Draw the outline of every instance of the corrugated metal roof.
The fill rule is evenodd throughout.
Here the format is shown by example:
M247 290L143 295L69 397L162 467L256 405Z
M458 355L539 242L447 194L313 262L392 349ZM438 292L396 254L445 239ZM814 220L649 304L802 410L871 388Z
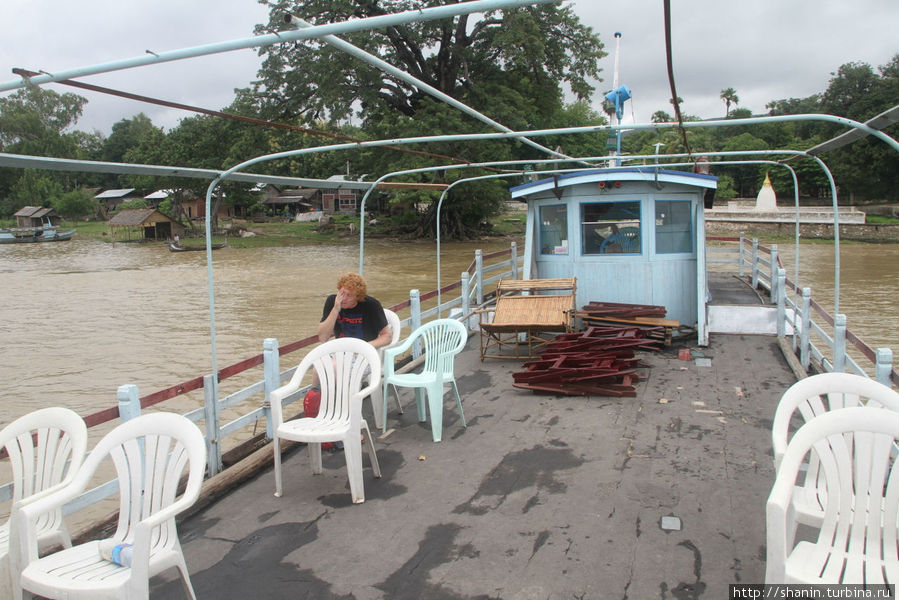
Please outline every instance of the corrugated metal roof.
M96 199L117 198L125 197L136 190L133 188L126 188L124 189L115 189L107 190L95 196Z
M120 211L110 219L109 225L113 227L120 226L147 226L152 225L158 222L172 222L172 219L155 209L129 209Z
M44 207L36 206L24 206L18 211L13 215L16 217L37 217L42 216L52 209L45 209ZM44 211L40 215L36 214L40 211Z
M167 198L173 194L175 190L168 189L164 189L155 191L143 197L149 200L157 200L155 199L163 200Z

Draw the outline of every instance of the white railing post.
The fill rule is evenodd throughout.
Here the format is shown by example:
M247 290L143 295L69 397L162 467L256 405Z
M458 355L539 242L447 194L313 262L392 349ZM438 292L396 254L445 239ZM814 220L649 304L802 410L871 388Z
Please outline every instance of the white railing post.
M118 404L120 420L124 422L128 421L141 415L141 408L138 387L133 384L126 384L120 386L117 391Z
M744 232L741 231L739 235L739 251L738 255L739 257L738 261L739 265L739 276L742 278L744 275L744 266L745 262L744 253Z
M467 271L463 271L460 278L461 284L461 307L463 315L467 315L471 312L470 291L470 283L469 274ZM471 328L472 320L469 316L465 321L466 327Z
M811 289L807 287L802 289L802 304L801 308L802 316L802 329L800 337L800 345L799 352L801 364L807 373L810 366L810 357L811 353L810 344L811 316Z
M476 270L475 268L476 278L476 301L479 306L484 303L484 287L483 283L484 279L483 262L483 253L481 249L477 249L475 252L475 262Z
M778 244L772 244L770 248L770 271L769 275L770 287L770 298L772 302L776 302L777 293L776 289L777 281L778 257Z
M757 238L752 238L752 260L751 283L752 288L757 290L759 277L759 244Z
M845 314L837 314L834 319L833 358L833 372L845 372L846 368L846 341L847 319Z
M779 268L777 271L776 287L777 323L777 336L781 338L785 337L786 329L786 310L785 287L785 282L786 276L785 269Z
M512 278L516 280L519 279L518 267L517 242L511 242L511 252L510 254L512 263L511 267L512 274Z
M892 350L889 348L878 348L876 352L875 379L888 387L892 387L891 376L891 372L893 367L892 354Z
M217 388L217 378L214 374L204 375L204 406L206 430L206 439L209 475L213 476L220 472L222 467L219 422L219 412Z
M411 313L410 322L411 330L414 331L421 327L422 323L421 306L420 293L418 289L412 289L410 292L410 309ZM413 358L418 358L422 353L420 341L416 341L413 345Z
M272 439L273 435L273 426L271 417L270 398L270 394L280 386L280 370L279 351L277 339L273 338L265 338L263 347L264 400L263 405L263 412L266 424L266 435L268 439Z

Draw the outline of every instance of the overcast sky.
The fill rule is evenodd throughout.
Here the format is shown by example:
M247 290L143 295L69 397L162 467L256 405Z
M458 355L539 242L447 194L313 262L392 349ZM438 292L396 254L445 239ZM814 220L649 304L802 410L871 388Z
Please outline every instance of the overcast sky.
M899 51L899 0L754 0L747 2L720 0L676 0L672 3L673 55L677 94L684 99L683 112L705 118L722 117L725 109L719 93L730 86L737 91L739 106L760 114L770 100L807 96L824 90L837 67L851 61L867 62L876 69ZM253 25L267 21L267 10L253 0L0 0L0 82L14 80L13 67L53 72L135 57L150 52L170 51L253 36ZM604 82L598 83L594 103L599 108L602 92L612 88L615 52L614 32L621 32L619 79L632 90L633 98L625 109L625 121L647 122L657 109L672 113L665 55L662 0L632 0L625 2L574 0L574 11L601 36L609 55L602 62ZM249 86L261 61L254 50L239 51L82 78L87 83L217 110L232 102L234 88ZM156 125L170 129L188 113L49 83L50 90L79 92L90 100L76 128L108 134L113 123L144 111Z

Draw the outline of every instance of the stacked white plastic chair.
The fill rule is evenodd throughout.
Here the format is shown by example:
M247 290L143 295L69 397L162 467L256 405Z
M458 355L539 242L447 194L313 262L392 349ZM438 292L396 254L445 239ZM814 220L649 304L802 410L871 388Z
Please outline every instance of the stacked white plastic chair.
M785 451L766 507L767 537L766 583L835 584L861 584L874 585L899 583L899 536L896 519L899 512L899 467L892 457L892 451L899 437L899 413L865 407L836 409L812 419L796 432ZM795 480L811 452L818 457L820 472L819 483L826 495L819 526L810 539L793 544Z
M434 443L442 440L443 397L445 384L450 384L453 390L462 425L466 426L463 410L454 375L454 358L464 347L468 338L468 332L463 324L453 319L437 319L423 325L411 333L409 337L400 344L385 351L383 387L384 403L384 422L386 428L386 398L389 384L398 387L410 387L415 389L419 421L426 421L426 405L431 419L432 436ZM423 344L424 362L420 370L416 372L396 373L394 364L397 356L409 350L418 340ZM425 400L423 391L427 396L427 405Z
M396 345L400 341L402 327L400 318L396 313L389 309L384 309L384 313L392 334L391 342L386 346L378 348L379 357L383 366L384 360L384 351ZM378 373L379 379L378 384L371 394L372 410L376 428L386 429L384 425L383 415L386 411L382 403L386 401L381 388L380 379L381 373ZM397 396L397 405L400 413L404 412Z
M11 597L18 577L17 554L18 539L11 540L14 548L10 547L10 527L16 513L21 507L67 485L74 477L84 458L87 444L87 429L82 418L72 410L60 407L53 407L38 410L18 418L0 431L0 446L8 453L12 475L12 501L9 520L0 527L0 596ZM55 546L70 547L71 541L61 510L57 508L44 514L35 524L35 538L40 550Z
M775 471L778 472L790 440L791 424L797 411L805 422L837 409L855 407L880 408L899 412L899 394L888 387L864 376L842 373L825 373L805 378L792 385L782 396L775 413L772 429L772 442L774 455ZM821 484L820 464L816 455L812 452L797 482L793 495L794 510L796 522L817 527L823 517L823 506L827 500L826 491Z
M191 598L196 599L176 530L175 517L198 499L206 467L206 450L203 436L197 426L183 416L169 413L155 413L141 416L120 424L100 440L67 486L22 507L16 515L16 529L21 533L20 558L22 568L20 582L23 591L49 598L65 598L71 600L121 599L134 600L149 597L149 578L172 567L178 568L186 593ZM117 529L110 540L95 540L39 558L37 551L37 527L43 516L75 498L87 488L98 468L107 458L111 458L116 470L120 499ZM130 567L119 565L101 556L100 543L132 544L133 556ZM187 474L185 487L179 497L178 492L185 470Z
M381 372L381 363L377 350L370 343L354 338L341 338L330 340L315 348L305 356L287 384L273 391L270 396L273 426L274 465L276 489L275 496L282 496L282 475L280 439L307 443L313 474L322 473L321 443L326 442L343 442L351 494L353 503L361 503L365 500L362 470L362 442L359 433L363 433L375 478L381 475L374 444L367 422L362 417L362 400L380 384L379 378L370 376L368 385L362 386L367 375ZM303 378L311 368L316 371L321 389L321 402L317 416L313 418L306 417L284 421L282 404L286 397L297 392L301 386Z

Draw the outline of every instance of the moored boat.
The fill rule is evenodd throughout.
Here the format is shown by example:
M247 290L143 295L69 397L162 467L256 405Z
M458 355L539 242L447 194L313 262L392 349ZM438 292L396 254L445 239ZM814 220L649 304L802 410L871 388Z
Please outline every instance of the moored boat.
M169 249L173 252L196 251L206 251L206 244L187 245L183 244L178 241L171 240L168 244ZM211 245L211 249L214 250L223 248L227 246L227 242L216 243Z
M18 228L0 229L0 244L47 242L69 241L77 231L75 229L60 232L57 227L37 227L35 228Z

